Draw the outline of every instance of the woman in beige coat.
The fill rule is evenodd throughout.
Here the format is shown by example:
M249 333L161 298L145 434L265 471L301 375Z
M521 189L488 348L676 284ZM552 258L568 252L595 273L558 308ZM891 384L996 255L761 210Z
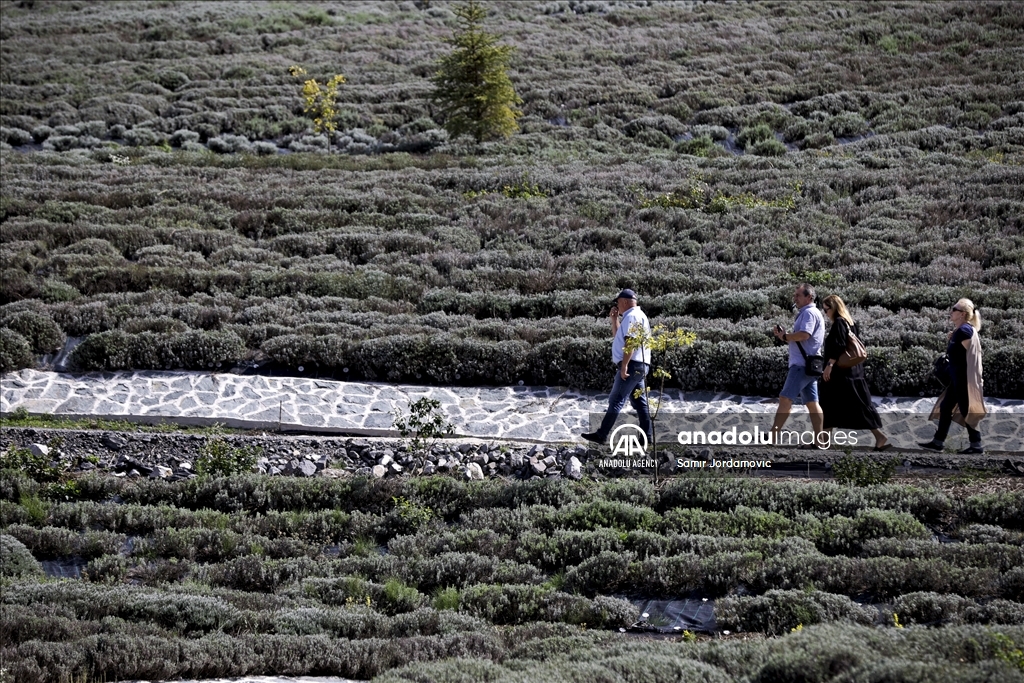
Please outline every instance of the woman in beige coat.
M984 452L978 427L986 413L983 400L982 353L979 333L981 325L980 313L969 299L960 299L952 308L950 317L955 329L949 334L947 352L949 360L949 384L936 403L929 418L939 422L934 438L930 442L919 444L923 448L942 451L952 420L966 427L970 443L969 447L959 452L963 454L980 454Z

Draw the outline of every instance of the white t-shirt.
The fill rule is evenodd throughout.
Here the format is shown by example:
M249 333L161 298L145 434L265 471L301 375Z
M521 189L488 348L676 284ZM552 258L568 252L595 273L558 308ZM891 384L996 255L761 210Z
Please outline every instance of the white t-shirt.
M616 364L621 363L625 350L626 338L629 334L631 327L637 325L649 335L651 331L650 323L646 315L639 306L634 306L623 314L618 330L613 338L612 351L612 361ZM651 361L651 349L644 347L633 352L630 360L643 362L650 365Z

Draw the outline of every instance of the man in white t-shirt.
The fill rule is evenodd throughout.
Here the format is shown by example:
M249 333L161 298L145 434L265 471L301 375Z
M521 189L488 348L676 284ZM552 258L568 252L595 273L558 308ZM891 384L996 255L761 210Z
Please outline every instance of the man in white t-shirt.
M628 355L625 351L626 339L640 329L650 336L651 328L648 318L638 305L635 291L626 288L617 295L616 304L609 313L613 338L612 349L612 360L616 367L616 373L607 411L600 427L596 432L580 434L582 438L593 443L605 443L620 412L628 400L637 412L640 427L651 441L653 430L646 394L645 379L651 365L651 349L642 347Z

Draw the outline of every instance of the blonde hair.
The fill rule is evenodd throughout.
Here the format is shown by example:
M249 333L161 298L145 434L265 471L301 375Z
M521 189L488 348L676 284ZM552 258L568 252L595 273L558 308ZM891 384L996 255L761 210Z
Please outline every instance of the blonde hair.
M840 317L844 319L852 330L854 321L847 307L841 298L838 295L832 294L825 297L822 303L823 306L827 306L835 311L836 317Z
M971 300L966 298L961 298L954 304L964 310L965 317L965 321L971 325L975 331L980 331L982 323L980 313Z

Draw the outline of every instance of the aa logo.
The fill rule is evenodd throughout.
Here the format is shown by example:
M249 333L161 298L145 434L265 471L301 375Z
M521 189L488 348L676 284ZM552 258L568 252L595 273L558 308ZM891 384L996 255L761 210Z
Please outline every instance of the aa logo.
M612 449L611 456L636 457L645 457L648 444L647 434L637 425L629 424L623 424L612 431L608 442Z

